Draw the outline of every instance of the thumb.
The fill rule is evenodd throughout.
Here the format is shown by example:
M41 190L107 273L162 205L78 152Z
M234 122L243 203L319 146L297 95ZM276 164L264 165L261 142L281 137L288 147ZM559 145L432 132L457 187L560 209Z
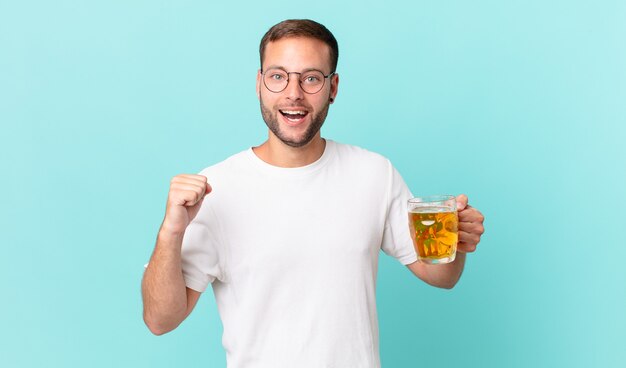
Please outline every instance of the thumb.
M203 198L207 195L212 191L212 187L207 183L206 182L205 192L203 196L201 197Z
M464 194L460 194L460 195L456 197L457 207L457 211L461 211L468 207L468 197Z

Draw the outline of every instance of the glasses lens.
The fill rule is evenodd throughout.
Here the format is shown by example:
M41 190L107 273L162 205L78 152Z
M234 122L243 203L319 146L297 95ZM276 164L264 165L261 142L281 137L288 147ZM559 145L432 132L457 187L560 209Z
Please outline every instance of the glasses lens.
M268 69L264 74L264 82L266 86L270 91L275 92L280 92L286 88L288 81L288 74L284 70L278 69Z
M325 78L322 72L314 70L315 71L309 71L301 74L300 79L300 84L304 91L311 94L319 92L322 88L325 82Z

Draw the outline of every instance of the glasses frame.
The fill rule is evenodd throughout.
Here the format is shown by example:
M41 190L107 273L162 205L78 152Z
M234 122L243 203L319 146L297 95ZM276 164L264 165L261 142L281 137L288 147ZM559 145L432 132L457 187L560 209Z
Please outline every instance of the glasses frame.
M316 94L320 92L324 88L326 79L337 73L333 71L327 75L326 75L321 71L317 69L311 69L304 72L288 72L281 68L271 68L270 70L276 69L284 71L287 75L287 82L284 88L278 91L274 91L267 86L265 78L265 74L268 70L261 70L260 73L262 76L263 83L267 90L273 93L280 93L284 91L288 87L290 80L290 74L297 74L301 75L308 72L316 71L322 74L323 78L323 82L319 90L315 92L308 92L303 88L302 84L302 80L298 77L298 84L300 88L304 93L309 94Z

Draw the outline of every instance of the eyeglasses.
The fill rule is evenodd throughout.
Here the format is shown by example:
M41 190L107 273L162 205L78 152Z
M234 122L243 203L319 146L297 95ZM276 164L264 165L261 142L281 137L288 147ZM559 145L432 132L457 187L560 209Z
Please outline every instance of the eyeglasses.
M335 71L325 76L320 70L311 70L299 73L300 72L288 72L279 68L273 68L261 72L264 84L269 91L276 93L282 92L288 86L290 74L299 74L299 85L305 93L314 94L320 91L324 86L326 79L335 74Z

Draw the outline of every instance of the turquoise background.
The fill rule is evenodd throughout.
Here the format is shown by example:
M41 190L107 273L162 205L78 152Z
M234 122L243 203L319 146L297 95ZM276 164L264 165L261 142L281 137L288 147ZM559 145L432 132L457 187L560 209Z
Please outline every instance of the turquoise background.
M477 252L470 256L461 282L450 291L424 285L394 259L382 255L377 285L383 367L626 367L626 284L624 231L626 134L626 3L619 1L498 1L383 2L366 1L351 2L319 1L307 4L290 2L126 1L0 1L0 228L0 365L6 367L225 367L225 354L221 346L221 325L211 290L202 297L193 314L176 330L159 338L150 334L141 317L140 280L164 212L169 179L180 172L196 172L265 139L267 133L259 112L255 89L259 40L269 27L286 18L313 18L328 26L340 43L340 92L322 132L325 137L380 152L391 159L415 194L464 193L486 215L486 232Z

